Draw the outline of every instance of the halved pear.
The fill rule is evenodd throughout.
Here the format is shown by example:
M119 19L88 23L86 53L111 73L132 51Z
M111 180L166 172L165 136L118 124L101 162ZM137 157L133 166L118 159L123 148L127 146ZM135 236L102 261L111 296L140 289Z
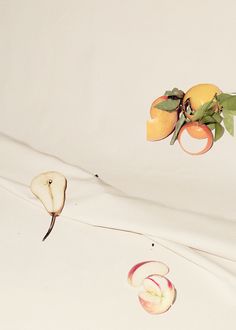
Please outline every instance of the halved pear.
M51 232L55 223L56 217L60 215L64 206L65 202L65 193L67 185L67 181L65 177L61 173L53 171L42 173L34 178L31 183L31 190L34 195L40 200L48 212L52 217L51 223L49 228L46 234L43 239L43 242Z

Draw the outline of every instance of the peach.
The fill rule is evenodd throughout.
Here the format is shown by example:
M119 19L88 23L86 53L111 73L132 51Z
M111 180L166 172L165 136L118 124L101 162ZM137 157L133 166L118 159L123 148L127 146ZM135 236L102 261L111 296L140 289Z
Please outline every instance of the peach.
M187 153L191 155L200 155L206 153L212 147L213 143L213 136L212 132L205 124L201 124L198 122L189 122L182 127L178 135L178 141L182 149Z
M190 88L186 93L184 97L183 102L184 102L188 99L190 99L190 104L193 111L195 111L201 106L205 103L206 103L212 100L215 94L217 94L217 95L221 93L221 90L216 86L212 84L207 84L203 83L205 84L198 84Z
M188 124L186 128L190 136L196 139L204 139L208 137L208 130L205 129L205 126L207 125L202 125L197 122L193 122L193 123Z
M150 115L152 119L153 119L157 117L158 117L158 112L159 114L160 109L156 108L155 106L164 101L168 99L168 97L164 95L159 97L152 103L150 111Z
M159 109L155 107L159 103L164 101L167 100L167 96L161 96L152 103L150 111L151 119L147 121L146 131L147 133L147 140L150 141L155 141L160 140L165 138L174 130L176 123L178 119L178 114L177 110L173 111L172 112Z
M154 101L151 106L150 113L151 119L147 121L147 125L146 129L147 135L147 140L150 141L155 141L160 140L165 138L174 130L176 123L178 119L178 115L177 110L172 112L159 109L155 107L159 103L164 101L168 99L168 97L166 96L161 96Z

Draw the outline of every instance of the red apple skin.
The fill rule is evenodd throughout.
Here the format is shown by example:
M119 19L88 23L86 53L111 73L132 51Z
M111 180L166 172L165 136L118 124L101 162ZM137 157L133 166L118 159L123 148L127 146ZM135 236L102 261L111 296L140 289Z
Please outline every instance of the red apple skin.
M171 282L166 278L168 285L169 289L174 289L174 288Z
M151 274L146 278L150 278L148 279L150 280L156 285L160 288L159 282L158 284L151 276L154 274ZM168 285L169 287L169 282Z
M141 266L147 263L152 262L154 261L151 260L149 261L147 261L141 262L133 266L130 270L128 274L128 281L131 285L132 277L133 275L136 270Z
M141 262L133 266L128 273L128 282L131 286L132 284L132 279L133 275L138 268L145 264L152 262L162 263L163 265L163 262L152 260L147 261ZM167 272L163 275L166 275L169 271L169 267L166 265L165 265L167 269ZM153 275L151 274L150 274L148 275Z

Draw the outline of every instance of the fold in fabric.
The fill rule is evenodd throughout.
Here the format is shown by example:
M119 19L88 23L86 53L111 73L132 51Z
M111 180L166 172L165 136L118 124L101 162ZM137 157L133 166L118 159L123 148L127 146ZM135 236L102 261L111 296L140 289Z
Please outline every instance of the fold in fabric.
M42 205L32 194L29 188L30 183L33 177L42 172L51 170L60 171L67 177L68 181L66 204L61 217L95 226L110 228L132 232L151 237L164 246L173 250L204 268L210 270L218 276L227 279L233 284L233 275L226 271L221 272L220 268L208 261L195 252L188 249L189 247L231 260L235 260L235 223L230 220L205 216L197 213L172 208L156 203L128 196L103 182L102 178L98 178L82 169L65 163L57 158L39 152L23 144L1 134L0 139L0 149L2 156L0 171L0 187L41 209Z

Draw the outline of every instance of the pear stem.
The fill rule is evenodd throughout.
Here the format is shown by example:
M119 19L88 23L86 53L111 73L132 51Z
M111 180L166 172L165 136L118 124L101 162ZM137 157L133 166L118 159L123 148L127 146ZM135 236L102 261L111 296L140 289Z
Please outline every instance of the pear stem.
M56 219L57 215L54 213L53 212L52 217L49 229L48 230L42 241L46 241L44 240L48 237L52 230L55 224Z

